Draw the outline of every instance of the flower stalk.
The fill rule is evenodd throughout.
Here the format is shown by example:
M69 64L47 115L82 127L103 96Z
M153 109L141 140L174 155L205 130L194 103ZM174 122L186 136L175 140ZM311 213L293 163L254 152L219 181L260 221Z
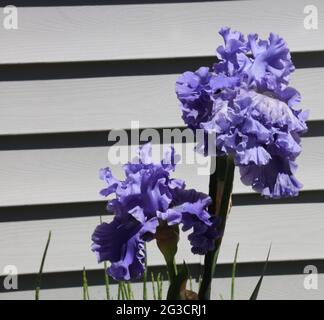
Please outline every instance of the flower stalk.
M216 171L210 175L209 195L214 200L209 208L211 214L221 217L219 228L221 235L218 239L215 240L215 249L205 254L204 265L204 271L199 293L199 300L210 300L211 284L218 256L226 226L227 216L230 210L234 175L234 160L230 157L213 157L212 159L214 166L216 163Z

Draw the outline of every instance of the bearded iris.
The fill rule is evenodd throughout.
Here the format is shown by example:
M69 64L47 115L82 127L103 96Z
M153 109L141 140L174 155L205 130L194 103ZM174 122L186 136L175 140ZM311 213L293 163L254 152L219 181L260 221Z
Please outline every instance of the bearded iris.
M151 147L149 143L139 149L139 156L130 163L124 165L125 180L121 181L115 178L109 168L102 169L99 177L107 183L107 187L101 191L102 196L116 195L108 204L107 210L115 214L112 223L103 223L97 227L92 236L93 243L92 249L96 254L99 262L108 260L112 263L107 272L116 280L128 280L140 278L144 271L145 250L144 243L159 237L158 233L166 227L172 230L175 226L182 225L183 231L192 230L188 237L192 247L192 252L198 254L206 254L209 250L213 250L215 239L220 236L217 227L218 221L217 217L211 217L206 208L211 202L210 197L192 189L186 190L184 181L171 178L170 173L175 169L177 157L173 149L167 153L164 159L159 163L154 163L151 157ZM174 243L169 243L169 246L174 246ZM164 248L168 250L173 248Z
M246 38L239 32L232 31L228 28L224 28L219 31L226 45L218 47L217 52L219 61L210 68L202 67L194 72L186 72L177 79L176 90L185 123L192 129L203 129L207 136L215 135L214 141L216 154L212 154L211 149L205 141L198 149L208 155L232 157L239 168L242 182L268 198L279 198L296 196L303 185L294 177L297 168L296 159L301 152L300 135L307 131L307 112L303 112L298 108L301 98L299 92L289 86L289 76L294 70L289 50L283 39L275 34L271 33L268 40L259 40L257 34L251 34Z
M289 50L284 40L272 32L267 40L260 40L256 34L250 34L246 39L240 32L232 31L228 28L221 28L220 33L226 43L217 49L218 61L211 67L202 67L194 72L188 71L183 73L176 82L176 93L179 100L183 119L187 126L194 131L201 128L204 134L197 136L198 143L195 149L212 159L212 167L217 169L210 174L209 196L192 189L186 189L184 181L172 178L171 173L175 170L177 158L172 147L159 164L152 161L150 144L146 144L139 149L138 157L124 166L125 180L116 179L109 168L100 170L100 177L108 185L100 192L104 197L115 195L108 203L108 211L114 214L112 222L99 224L92 236L92 249L96 254L99 262L110 260L111 264L107 271L115 280L130 280L139 278L144 272L146 255L145 242L155 239L159 248L166 260L170 278L169 299L183 297L181 293L189 274L177 272L174 262L179 234L179 225L185 231L192 230L188 237L193 254L205 255L204 268L198 297L203 300L210 299L211 283L228 216L230 209L235 165L239 168L242 182L267 198L280 198L297 196L302 186L295 176L297 168L296 160L301 152L301 135L307 131L306 121L308 114L299 108L301 97L297 90L289 86L289 78L294 69Z

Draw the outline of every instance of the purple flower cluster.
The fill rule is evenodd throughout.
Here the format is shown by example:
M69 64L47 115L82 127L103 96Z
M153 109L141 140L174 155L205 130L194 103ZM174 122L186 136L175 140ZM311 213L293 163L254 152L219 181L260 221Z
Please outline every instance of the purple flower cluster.
M170 173L175 170L176 156L173 149L165 155L164 159L159 163L154 163L151 157L151 147L149 143L140 148L138 157L132 163L124 164L125 180L121 181L113 177L111 170L107 168L100 171L100 178L107 183L107 187L100 192L104 197L115 193L115 198L108 203L108 210L116 215L111 223L103 223L96 228L92 236L92 250L96 253L99 262L110 261L111 265L107 272L116 280L127 280L139 278L144 272L145 249L144 242L154 239L159 223L163 221L170 226L181 224L184 231L191 229L194 231L188 236L191 244L193 253L205 254L214 248L214 240L220 235L217 231L218 219L209 215L207 208L211 201L210 197L194 190L186 190L184 182L170 177Z
M194 130L203 129L207 138L213 136L217 156L231 156L240 170L242 182L268 198L278 198L296 196L302 186L294 176L297 166L295 161L301 150L300 135L307 131L306 121L309 114L296 108L301 100L300 94L293 88L288 86L289 82L289 76L294 70L289 50L284 40L271 32L268 40L259 40L257 34L251 34L246 38L239 32L234 32L227 28L221 28L220 33L224 39L225 45L218 48L217 53L220 62L214 64L212 68L202 67L195 72L186 72L177 79L176 90L185 123ZM202 148L205 154L212 154L205 140Z

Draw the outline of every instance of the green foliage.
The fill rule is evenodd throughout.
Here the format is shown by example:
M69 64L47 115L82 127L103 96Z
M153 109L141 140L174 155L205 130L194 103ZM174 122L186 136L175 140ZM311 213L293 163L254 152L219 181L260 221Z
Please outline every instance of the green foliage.
M39 300L39 295L41 284L43 269L45 262L47 254L47 253L51 239L51 231L49 231L48 239L47 240L43 254L42 258L39 272L37 277L36 284L35 296L35 300Z
M151 276L152 289L153 295L153 299L156 300L157 300L156 288L155 284L155 280L153 272L152 271Z
M216 170L210 177L209 195L214 200L208 212L218 215L221 219L219 230L224 235L228 212L230 211L234 174L234 170L235 168L233 159L230 157L217 157L212 159L216 164ZM222 236L215 241L215 248L213 251L209 251L205 256L204 265L204 270L201 285L199 289L199 300L210 300L211 292L211 284L215 271L217 261L222 241ZM214 198L220 193L220 206L218 209Z
M127 282L127 286L128 294L130 300L134 300L134 294L132 289L131 284L130 282Z
M145 254L145 268L143 278L143 300L147 300L147 254ZM147 252L146 243L145 244L145 252Z
M181 299L181 291L186 288L185 287L187 281L189 277L189 271L187 266L184 261L183 264L180 269L174 280L171 283L168 292L167 296L167 300L177 300Z
M88 283L86 271L85 267L83 267L83 277L82 275L83 282L82 280L83 284L83 300L90 300L88 285Z
M162 300L163 298L163 275L160 273L158 273L157 280L157 298L158 300Z
M189 290L193 292L193 280L191 275L189 275L189 271L187 265L183 263L172 282L169 278L169 287L167 295L167 299L170 300L183 299L187 283L189 280ZM151 271L152 296L154 300L163 300L163 275L160 271L156 275ZM118 284L117 300L134 300L135 297L131 282L120 281ZM51 233L50 231L43 254L39 271L36 284L35 299L39 301L40 290L43 270L51 238ZM271 250L271 246L270 246L266 260L264 264L263 270L259 280L249 300L256 300L258 296L267 267ZM230 297L233 301L235 297L235 284L239 244L237 244L232 268L231 290ZM108 263L104 262L104 277L103 281L107 300L115 299L111 295L111 284L110 279L106 271ZM83 298L85 300L90 300L88 282L86 270L84 266L82 274ZM143 278L143 300L148 300L147 283L147 261L145 257L145 270ZM202 277L199 275L198 281L197 281L199 289L201 285ZM220 294L220 300L224 300L224 296ZM165 271L169 275L170 267Z
M257 299L259 292L263 279L264 275L266 271L270 254L271 250L271 244L270 246L265 263L263 269L261 276L250 298L250 300L257 300Z
M236 271L237 259L238 254L239 244L237 244L233 265L232 271L232 275L231 292L231 300L234 300L234 292Z
M193 291L193 280L191 275L190 274L189 281L189 290L192 291Z
M107 273L107 264L108 263L104 262L104 279L106 294L106 299L109 300L110 300L110 287L109 283L110 285L109 277Z

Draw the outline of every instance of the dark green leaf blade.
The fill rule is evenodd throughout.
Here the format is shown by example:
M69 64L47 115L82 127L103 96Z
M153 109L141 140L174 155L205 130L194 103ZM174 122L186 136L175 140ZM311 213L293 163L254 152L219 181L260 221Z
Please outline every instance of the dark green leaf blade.
M145 257L145 261L144 259L145 266L143 278L143 300L147 300L147 256L146 243L144 244L145 248L145 253L146 251Z
M84 266L83 269L83 273L82 277L83 281L83 300L90 300L89 294L88 283L87 279L86 270Z
M183 286L187 281L189 277L189 271L187 266L185 262L183 262L183 264L180 269L174 280L175 281L172 281L167 294L167 300L180 300L181 298L181 290Z
M271 250L271 244L268 253L263 269L261 276L250 298L250 300L257 300L257 299L259 292L263 279L264 275L266 271L270 254Z
M157 300L156 290L155 281L154 273L152 271L151 273L152 289L153 295L153 299L156 300Z
M110 300L110 282L109 277L107 273L107 264L105 260L104 263L104 280L105 284L106 298L108 300Z
M39 300L39 293L41 285L41 281L42 277L43 269L45 262L47 254L47 253L51 239L51 231L49 231L49 233L45 248L43 254L41 263L39 273L37 278L35 294L35 300Z
M234 300L235 281L236 269L237 263L237 259L239 247L239 242L236 247L235 255L233 265L232 271L232 275L231 292L231 300Z
M110 288L109 277L107 273L107 263L108 262L104 261L104 278L106 294L106 299L109 300L110 300ZM103 223L102 216L99 217L100 221L100 225L101 224Z

